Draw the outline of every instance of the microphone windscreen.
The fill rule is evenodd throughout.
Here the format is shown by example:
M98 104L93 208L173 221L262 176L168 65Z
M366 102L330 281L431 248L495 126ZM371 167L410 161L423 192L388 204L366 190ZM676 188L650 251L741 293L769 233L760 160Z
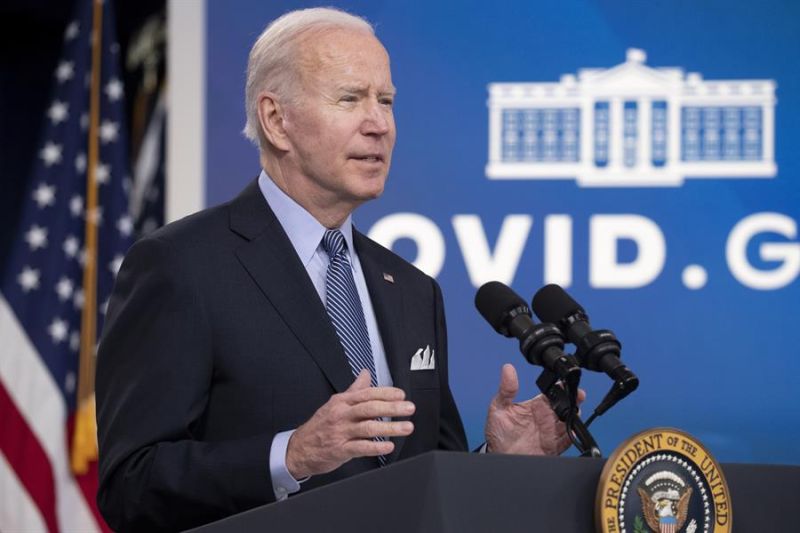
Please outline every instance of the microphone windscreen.
M532 308L542 322L557 324L563 319L577 312L585 313L582 307L565 292L559 285L553 284L549 284L539 290L534 296L532 302Z
M506 285L500 282L492 281L481 286L477 292L475 298L475 306L487 322L497 331L505 335L505 322L510 311L521 306L527 309L527 304L522 298Z

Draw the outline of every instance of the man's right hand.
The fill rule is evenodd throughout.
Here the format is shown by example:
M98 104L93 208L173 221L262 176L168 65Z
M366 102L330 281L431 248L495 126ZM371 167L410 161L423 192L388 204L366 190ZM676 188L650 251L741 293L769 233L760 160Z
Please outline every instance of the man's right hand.
M402 389L391 387L370 387L370 372L363 369L352 385L344 392L334 395L304 424L293 433L288 444L286 454L286 467L295 480L332 471L351 459L358 457L388 455L393 451L394 445L390 440L374 441L373 437L384 437L409 436L413 431L413 424L409 421L384 421L379 418L403 417L413 415L415 408L414 403L405 400L405 394Z

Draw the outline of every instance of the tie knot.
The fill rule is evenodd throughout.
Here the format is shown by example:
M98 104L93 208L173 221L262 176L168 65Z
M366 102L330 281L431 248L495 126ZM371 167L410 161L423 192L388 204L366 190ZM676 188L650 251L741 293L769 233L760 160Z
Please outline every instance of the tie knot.
M343 253L347 248L346 242L342 233L338 230L329 230L325 232L322 241L322 245L328 255L331 259Z

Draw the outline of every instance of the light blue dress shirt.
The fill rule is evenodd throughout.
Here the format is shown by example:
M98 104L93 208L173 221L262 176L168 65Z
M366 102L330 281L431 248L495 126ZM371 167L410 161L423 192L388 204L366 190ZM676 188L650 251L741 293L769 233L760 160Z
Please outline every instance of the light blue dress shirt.
M327 229L307 211L282 191L263 170L257 180L260 190L283 228L308 274L323 304L326 300L325 284L329 258L321 245L322 238ZM348 216L340 228L347 245L356 286L363 309L376 370L378 386L392 386L393 382L390 373L377 322L358 256L354 253L351 216ZM285 461L288 442L294 430L277 433L270 447L270 471L274 493L278 501L285 499L291 494L300 490L300 485L287 470Z

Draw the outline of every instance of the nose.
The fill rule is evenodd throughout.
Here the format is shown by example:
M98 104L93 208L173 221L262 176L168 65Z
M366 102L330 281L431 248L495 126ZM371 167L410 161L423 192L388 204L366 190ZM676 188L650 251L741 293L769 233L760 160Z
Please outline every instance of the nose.
M393 121L393 116L391 107L374 100L370 100L366 107L365 114L361 130L363 135L383 136L390 132Z

